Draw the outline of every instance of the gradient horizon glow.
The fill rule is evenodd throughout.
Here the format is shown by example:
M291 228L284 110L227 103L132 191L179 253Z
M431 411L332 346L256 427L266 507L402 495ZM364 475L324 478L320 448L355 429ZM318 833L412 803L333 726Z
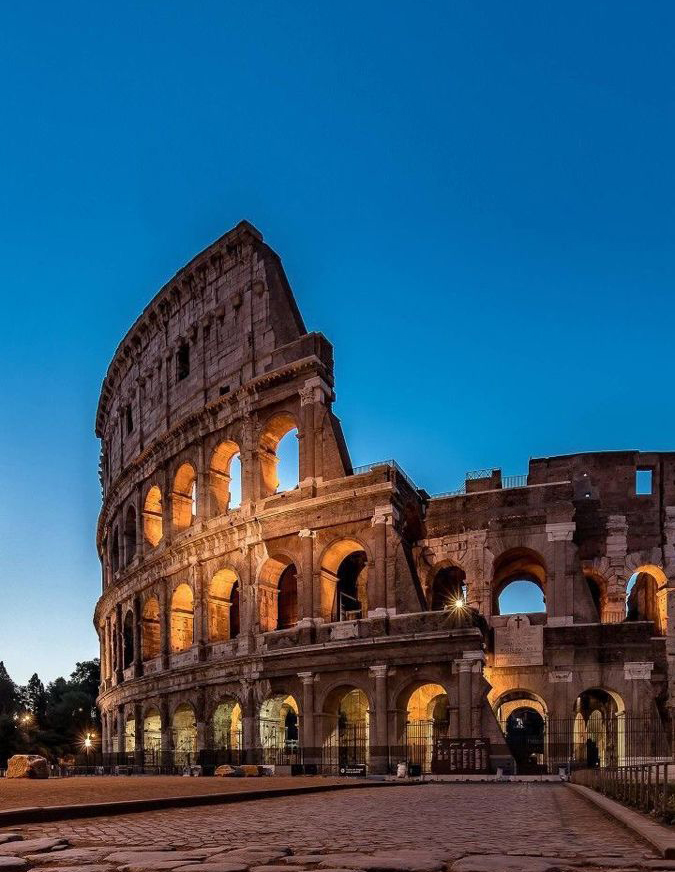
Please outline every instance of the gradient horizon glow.
M257 226L282 260L308 328L324 332L335 347L337 404L354 465L394 457L418 485L433 493L458 488L466 470L500 466L506 475L526 472L529 457L600 449L667 449L675 447L672 347L675 208L675 63L672 49L675 9L670 3L574 2L558 6L533 2L313 3L121 2L111 5L80 2L5 4L0 39L3 135L0 139L0 244L2 255L0 499L0 656L17 682L37 671L46 682L98 653L91 615L101 587L94 532L100 503L94 418L100 385L115 348L148 301L179 267L244 217Z

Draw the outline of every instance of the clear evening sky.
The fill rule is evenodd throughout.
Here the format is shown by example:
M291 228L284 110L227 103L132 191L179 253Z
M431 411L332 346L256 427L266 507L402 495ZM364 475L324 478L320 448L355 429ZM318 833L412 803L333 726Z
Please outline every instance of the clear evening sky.
M355 465L392 457L430 493L457 488L467 470L499 465L508 475L527 471L528 457L597 449L675 449L673 361L675 186L675 6L671 3L409 2L158 2L2 3L0 29L0 232L2 293L0 475L0 657L19 682L37 670L46 681L98 652L90 617L101 585L93 534L100 500L94 418L100 383L117 343L160 285L196 253L244 217L255 224L280 254L309 329L322 330L336 346L337 404Z

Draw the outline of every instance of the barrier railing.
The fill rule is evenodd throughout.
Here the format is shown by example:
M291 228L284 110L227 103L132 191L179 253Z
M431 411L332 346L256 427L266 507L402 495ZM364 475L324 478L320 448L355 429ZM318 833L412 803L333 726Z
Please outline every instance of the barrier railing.
M665 762L628 766L575 770L571 775L572 782L592 789L621 803L657 817L665 823L672 824L675 819L675 785L670 779L670 771L672 763Z
M353 474L357 475L372 471L374 469L381 466L388 466L396 470L410 486L414 490L418 489L415 483L411 478L400 466L395 460L390 459L359 466L353 468Z

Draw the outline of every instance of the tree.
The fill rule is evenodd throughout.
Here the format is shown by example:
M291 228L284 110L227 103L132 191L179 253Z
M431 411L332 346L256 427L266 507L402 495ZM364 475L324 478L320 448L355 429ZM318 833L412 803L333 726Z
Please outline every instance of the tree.
M47 697L44 685L37 674L38 673L34 673L23 690L23 695L25 707L32 713L35 725L40 727L44 725L45 721L47 702Z
M7 671L3 661L0 661L0 715L6 715L13 716L17 711L19 707L19 692L17 686L10 677Z

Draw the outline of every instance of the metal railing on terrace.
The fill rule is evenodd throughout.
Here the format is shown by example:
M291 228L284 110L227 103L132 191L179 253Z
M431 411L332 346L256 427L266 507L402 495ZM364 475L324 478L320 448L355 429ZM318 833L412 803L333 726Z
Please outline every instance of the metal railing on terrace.
M463 496L467 494L466 481L475 481L483 479L489 479L496 470L489 469L470 472L466 473L464 485L455 490L431 495L433 499ZM506 489L523 488L528 486L528 474L513 475L501 476L501 489Z
M353 474L357 475L369 472L378 467L387 466L394 469L403 477L413 490L417 491L418 489L415 483L411 478L394 459L389 459L376 462L355 467L353 467Z

